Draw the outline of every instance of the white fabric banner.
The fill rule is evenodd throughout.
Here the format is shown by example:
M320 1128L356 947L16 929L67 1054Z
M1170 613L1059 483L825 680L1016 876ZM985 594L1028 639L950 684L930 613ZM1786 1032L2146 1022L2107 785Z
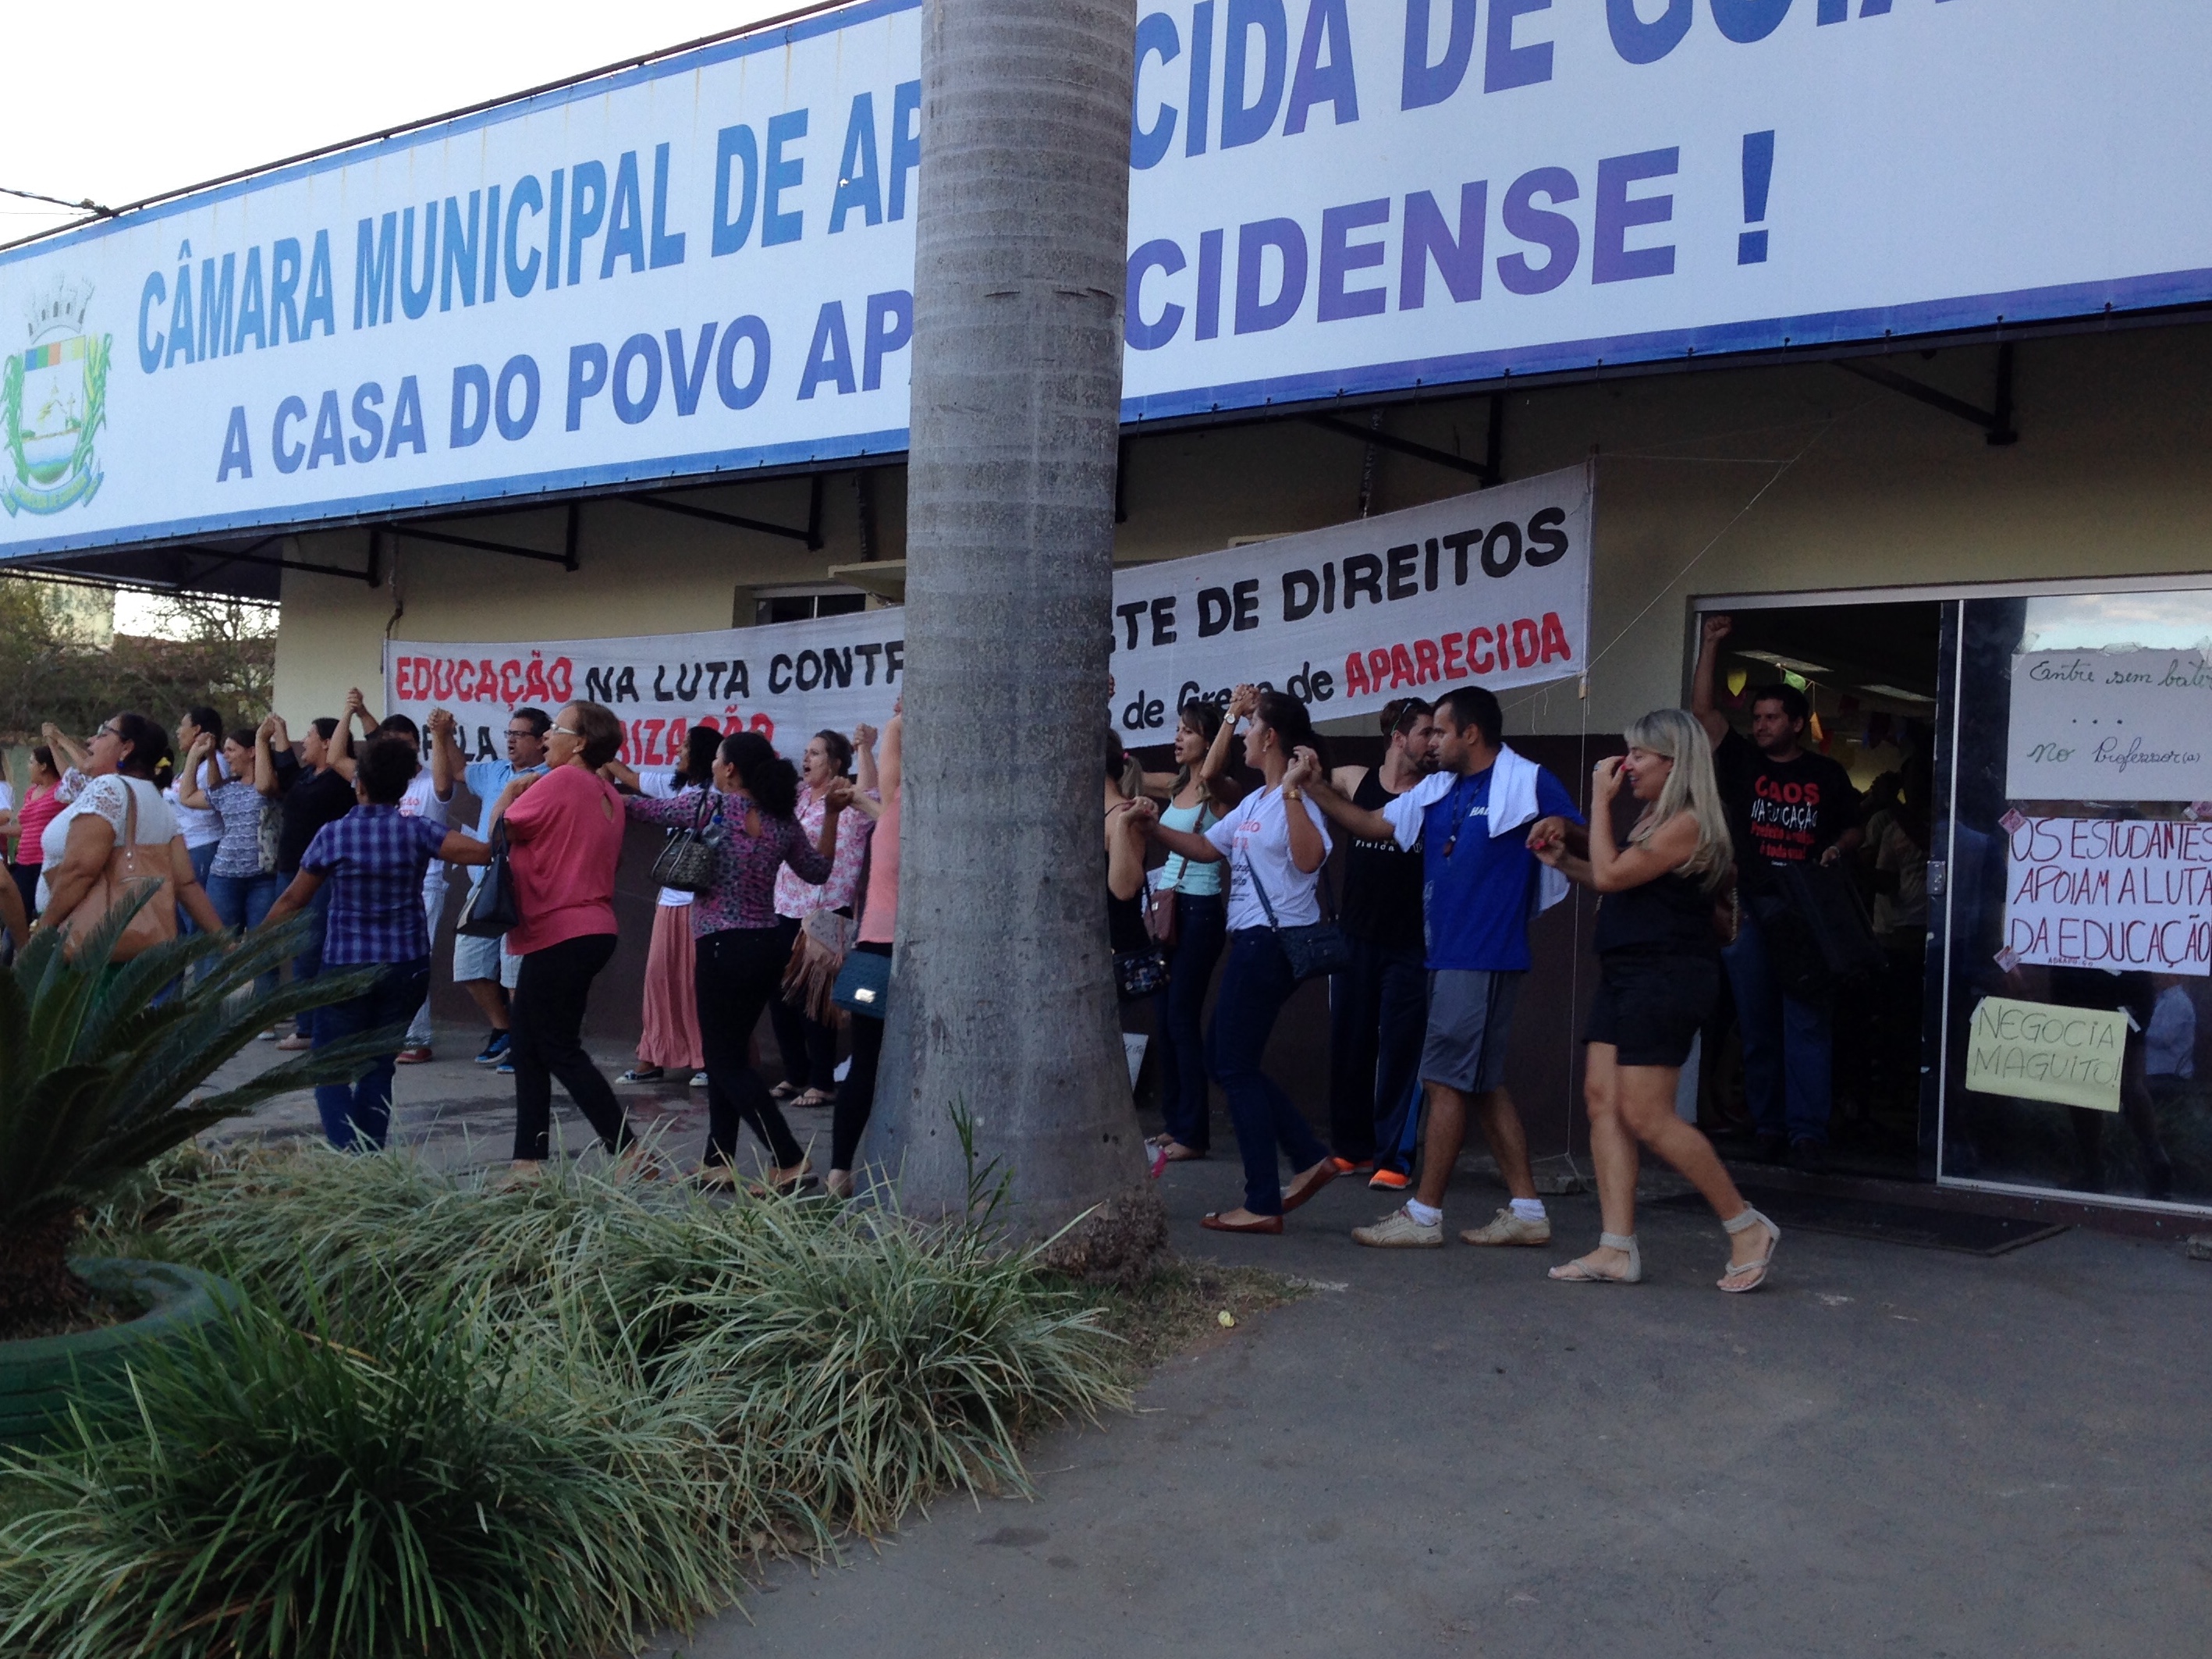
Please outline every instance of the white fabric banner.
M1242 681L1290 690L1321 720L1364 714L1407 692L1432 699L1457 684L1504 690L1577 675L1586 663L1593 492L1589 468L1578 467L1401 512L1212 554L1119 569L1115 579L1113 720L1133 747L1169 741L1181 703L1196 696L1221 701ZM386 708L421 720L441 705L459 714L471 757L500 755L498 732L512 708L590 699L616 709L629 727L623 758L639 766L674 764L690 726L758 730L795 758L813 731L886 720L899 690L907 653L902 607L812 621L685 635L532 642L388 642L386 659Z
M1222 702L1238 682L1285 688L1308 703L1316 720L1362 715L1407 692L1431 699L1455 684L1479 684L1497 690L1578 675L1586 663L1593 489L1589 468L1580 466L1446 501L1224 551L1118 570L1115 585L1115 722L1137 743L1168 741L1182 702L1198 696Z

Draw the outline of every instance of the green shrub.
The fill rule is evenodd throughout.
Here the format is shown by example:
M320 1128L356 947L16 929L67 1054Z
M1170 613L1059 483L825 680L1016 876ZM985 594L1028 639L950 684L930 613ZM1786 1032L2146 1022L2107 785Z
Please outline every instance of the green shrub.
M431 1658L595 1652L731 1600L750 1551L822 1549L844 1528L874 1533L939 1492L1022 1488L1019 1437L1040 1425L1123 1404L1119 1346L1084 1299L977 1228L923 1226L816 1200L720 1203L689 1190L559 1169L517 1187L436 1171L409 1156L343 1157L319 1150L183 1173L151 1205L166 1250L234 1278L258 1310L139 1380L137 1416L80 1422L74 1447L21 1465L11 1482L39 1495L0 1530L0 1650L64 1659L426 1656Z
M619 1402L570 1397L526 1368L489 1323L448 1300L394 1312L369 1352L248 1310L137 1376L138 1416L75 1423L74 1445L26 1466L21 1480L45 1504L0 1534L0 1567L14 1618L0 1646L70 1659L124 1654L524 1655L595 1649L728 1598L736 1558L699 1523L698 1428L646 1397Z

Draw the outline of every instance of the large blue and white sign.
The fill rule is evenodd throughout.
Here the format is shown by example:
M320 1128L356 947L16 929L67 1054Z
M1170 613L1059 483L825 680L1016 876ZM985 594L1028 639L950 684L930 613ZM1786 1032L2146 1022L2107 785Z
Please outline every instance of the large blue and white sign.
M1170 0L1138 26L1124 414L1130 421L1372 390L2151 307L2212 299L2212 110L2197 82L2212 53L2212 7L2159 0L2115 9L2066 0ZM916 0L864 3L234 183L0 255L0 556L40 553L887 452L904 447L921 110Z

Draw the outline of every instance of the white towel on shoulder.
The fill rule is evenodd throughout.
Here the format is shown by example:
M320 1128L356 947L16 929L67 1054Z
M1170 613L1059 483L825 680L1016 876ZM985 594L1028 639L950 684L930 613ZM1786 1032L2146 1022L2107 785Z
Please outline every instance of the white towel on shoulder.
M1493 769L1489 796L1489 821L1491 836L1522 832L1539 815L1537 784L1540 767L1508 746L1501 745ZM1538 912L1547 909L1566 897L1571 885L1564 873L1547 866L1540 868L1536 904Z

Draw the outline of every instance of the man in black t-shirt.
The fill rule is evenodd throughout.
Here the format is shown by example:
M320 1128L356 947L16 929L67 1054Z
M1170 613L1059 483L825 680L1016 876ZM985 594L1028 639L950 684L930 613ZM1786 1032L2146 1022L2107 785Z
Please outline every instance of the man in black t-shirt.
M1424 854L1401 849L1394 839L1353 838L1346 849L1340 924L1351 946L1351 962L1331 981L1331 1141L1340 1174L1370 1173L1370 1188L1394 1191L1407 1190L1418 1127L1419 1065L1427 1024L1427 978L1423 908ZM1436 770L1435 723L1430 703L1411 696L1386 704L1379 723L1389 746L1378 767L1341 766L1331 776L1334 787L1362 808L1375 811Z
M319 829L348 815L357 802L352 781L330 765L329 744L338 724L333 717L319 718L298 740L293 740L281 716L270 715L258 734L258 764L273 766L282 790L276 874L287 884L298 872L301 860ZM293 977L295 981L316 978L322 966L322 939L319 924L307 945L294 960ZM278 1043L283 1049L303 1049L312 1047L314 1014L312 1011L296 1019L295 1034ZM309 910L319 919L328 902L326 885Z
M1719 614L1705 618L1691 708L1714 742L1716 768L1735 846L1739 879L1747 898L1761 890L1771 866L1814 862L1830 866L1859 844L1858 795L1840 763L1799 746L1810 710L1804 693L1784 683L1760 687L1751 693L1751 737L1735 732L1715 704L1714 679L1720 646L1731 629L1731 617ZM1823 1167L1832 1106L1832 1012L1827 1000L1808 1001L1785 994L1774 977L1763 934L1746 902L1738 940L1723 953L1741 1034L1747 1095L1762 1158L1815 1170Z

